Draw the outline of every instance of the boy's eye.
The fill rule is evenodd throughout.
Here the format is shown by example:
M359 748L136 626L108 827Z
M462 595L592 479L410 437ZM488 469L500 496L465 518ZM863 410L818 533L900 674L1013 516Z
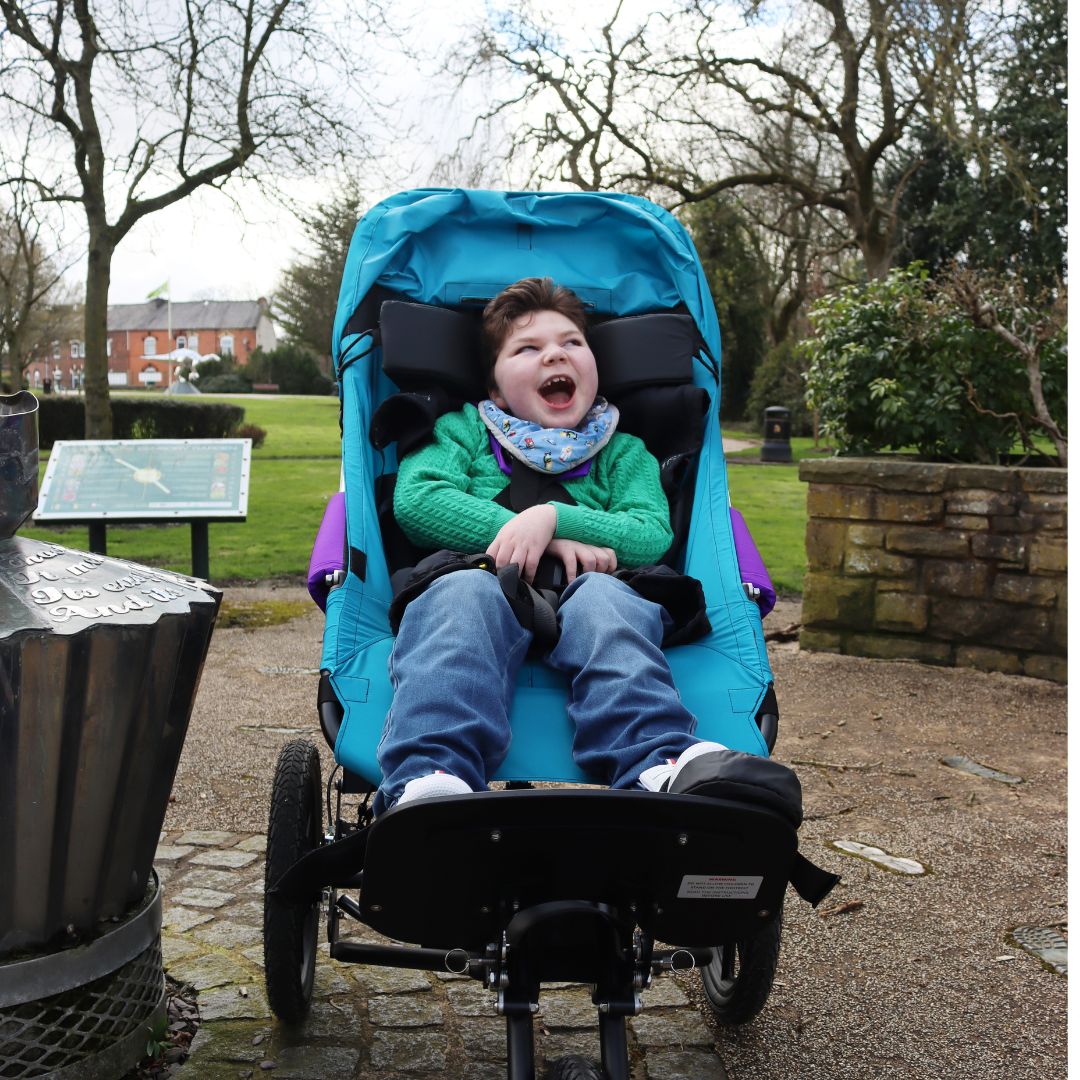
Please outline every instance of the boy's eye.
M516 354L520 354L529 351L535 351L537 346L530 344L523 344L516 349Z

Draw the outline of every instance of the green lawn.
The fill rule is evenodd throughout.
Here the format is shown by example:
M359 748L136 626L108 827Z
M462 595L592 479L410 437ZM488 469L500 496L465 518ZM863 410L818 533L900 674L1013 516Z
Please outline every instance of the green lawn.
M328 497L339 487L340 458L337 399L330 397L245 397L205 395L213 400L230 401L245 408L245 420L268 430L264 446L253 452L248 522L209 525L211 579L217 583L279 579L304 580L312 544ZM777 588L786 592L801 592L804 568L805 488L797 479L797 466L747 464L731 465L729 473L732 501L745 517ZM190 572L190 529L188 525L109 527L108 555L177 571ZM20 534L84 550L89 542L85 526L62 529L23 528ZM812 440L792 440L796 458L812 452ZM757 448L732 456L756 461Z
M737 464L728 467L729 489L733 506L742 513L777 590L786 593L801 593L805 567L806 485L799 481L797 465Z

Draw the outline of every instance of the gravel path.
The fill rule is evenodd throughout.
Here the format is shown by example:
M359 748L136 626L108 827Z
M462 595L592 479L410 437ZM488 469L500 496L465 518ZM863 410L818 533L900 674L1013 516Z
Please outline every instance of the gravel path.
M782 715L776 757L794 766L803 781L807 817L800 844L810 858L845 878L817 913L789 893L777 986L761 1017L743 1029L718 1032L692 1002L700 996L695 975L671 983L693 1000L668 1012L660 1046L649 1049L647 1025L634 1037L638 1080L703 1076L700 1037L680 1047L680 1024L712 1031L708 1074L733 1078L989 1077L1040 1080L1065 1076L1066 982L1010 942L1010 930L1027 925L1064 930L1066 919L1066 689L1046 682L994 674L804 652L794 642L769 645ZM299 734L320 741L314 707L322 621L316 609L284 625L260 630L218 630L214 636L165 825L171 842L186 830L224 830L232 843L264 831L271 779L278 748ZM929 873L909 878L832 848L837 840L855 841L923 862ZM498 1076L488 1049L478 1058L452 1054L431 1075ZM941 764L951 755L964 755L1024 779L1012 785L979 778ZM299 597L302 589L227 589L226 600ZM766 631L785 628L798 619L799 605L783 601L766 623ZM373 1078L399 1073L378 1071L359 1049L353 1075ZM380 1046L411 1040L404 1030L380 1036ZM453 1027L464 1013L441 1015ZM460 1031L446 1045L462 1047Z

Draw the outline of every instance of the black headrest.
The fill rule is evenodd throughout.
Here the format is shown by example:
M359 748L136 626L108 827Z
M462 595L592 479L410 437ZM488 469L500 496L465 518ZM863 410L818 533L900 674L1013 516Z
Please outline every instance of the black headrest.
M471 400L486 395L480 326L475 313L403 301L387 301L381 304L380 321L384 371L402 390L427 389L437 385L453 396ZM660 313L614 318L589 328L588 339L597 361L599 389L617 402L620 397L642 387L686 384L692 381L693 358L702 348L702 340L690 315Z
M434 386L444 389L454 398L477 399L486 393L483 368L479 324L475 315L426 304L397 301L387 301L381 304L379 320L383 353L383 370L403 390L429 389Z
M703 348L703 342L690 315L657 313L610 319L590 329L588 338L597 362L600 389L607 396L617 401L622 395L647 386L676 385L692 382L694 356Z

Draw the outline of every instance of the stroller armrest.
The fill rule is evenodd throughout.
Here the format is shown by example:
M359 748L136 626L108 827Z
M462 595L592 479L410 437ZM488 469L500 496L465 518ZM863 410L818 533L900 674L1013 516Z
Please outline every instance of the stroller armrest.
M339 491L330 497L314 543L308 569L307 582L308 591L315 603L324 611L333 575L345 569L346 513L344 493Z
M730 515L738 562L742 581L759 590L756 600L763 618L774 608L776 600L776 593L765 565L742 515L736 508L730 507Z

